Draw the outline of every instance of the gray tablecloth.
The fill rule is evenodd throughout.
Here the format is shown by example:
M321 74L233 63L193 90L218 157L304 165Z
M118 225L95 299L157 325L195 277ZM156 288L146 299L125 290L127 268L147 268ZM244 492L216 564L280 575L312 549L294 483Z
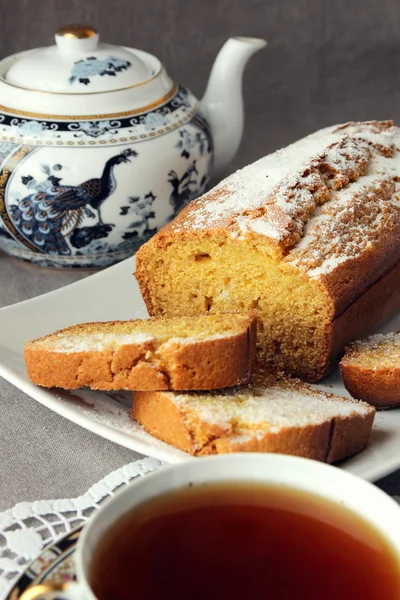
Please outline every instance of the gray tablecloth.
M54 413L0 378L0 512L19 502L45 499L74 497L84 492L93 484L110 472L142 456L107 441ZM70 272L42 269L9 258L0 252L0 303L1 307L36 296L79 280L91 274L90 272Z
M29 397L4 380L0 380L0 512L18 502L42 499L74 497L84 492L94 483L112 471L127 463L140 458L138 454L107 441L66 420ZM91 273L58 271L38 268L9 258L0 252L0 303L1 307L50 291L81 279ZM391 494L400 495L400 470L380 481L378 485Z

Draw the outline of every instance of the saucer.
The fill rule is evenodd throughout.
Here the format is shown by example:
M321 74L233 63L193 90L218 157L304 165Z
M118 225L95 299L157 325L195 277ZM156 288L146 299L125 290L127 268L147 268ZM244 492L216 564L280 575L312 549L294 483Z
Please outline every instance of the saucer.
M29 589L40 584L46 584L59 585L70 581L75 580L75 572L73 564L73 556L83 525L81 525L58 540L46 547L36 559L29 565L25 571L15 583L4 600L17 600L23 597L23 600L30 600Z

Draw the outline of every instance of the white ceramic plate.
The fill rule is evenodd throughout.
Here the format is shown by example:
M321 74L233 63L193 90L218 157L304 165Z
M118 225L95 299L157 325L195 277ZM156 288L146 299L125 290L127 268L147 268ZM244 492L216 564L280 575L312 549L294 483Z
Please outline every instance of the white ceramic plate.
M28 379L24 365L23 350L25 342L67 326L81 322L125 319L146 317L147 313L133 274L135 261L129 259L117 265L64 288L0 310L0 375L44 405L70 420L103 437L138 452L171 463L176 463L188 458L187 454L157 440L128 418L132 398L131 393L112 393L81 390L72 392L47 390L34 386ZM374 480L400 467L400 409L377 413L370 444L361 454L342 463L343 468L366 479ZM347 395L337 371L320 386L332 392ZM400 330L400 313L382 328L382 332Z

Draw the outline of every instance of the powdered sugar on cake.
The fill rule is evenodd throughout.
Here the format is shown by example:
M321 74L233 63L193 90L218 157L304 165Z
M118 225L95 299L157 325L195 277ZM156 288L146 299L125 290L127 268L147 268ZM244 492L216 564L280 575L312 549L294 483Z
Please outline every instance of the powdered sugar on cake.
M124 333L119 333L99 331L98 333L93 332L84 334L78 333L74 334L70 332L67 336L62 333L50 337L43 341L43 345L48 349L57 352L79 352L102 351L106 349L116 349L124 345L140 344L148 342L155 338L151 335L140 332Z
M347 349L343 361L347 364L353 364L358 366L370 368L379 370L387 368L393 368L397 371L400 364L400 333L391 332L387 334L375 334L370 336L365 339L351 343Z
M366 123L351 123L322 130L254 163L235 173L193 204L193 208L186 216L184 226L196 230L228 227L231 236L240 238L255 233L265 236L272 252L278 253L287 261L315 276L331 272L341 263L355 257L378 241L380 236L400 226L400 187L397 181L400 177L400 131L390 122L370 122ZM178 221L174 228L183 227Z
M360 178L355 182L332 194L330 202L320 207L307 225L303 237L286 258L288 262L306 269L310 275L316 277L330 272L340 264L357 257L364 251L380 243L382 236L389 236L392 231L400 228L400 199L398 195L400 187L394 178L400 173L400 152L396 152L392 158L378 157L371 159L366 175Z
M313 158L322 155L327 145L326 141L327 136L334 141L338 141L344 136L332 134L333 127L317 132L253 163L230 176L196 202L196 211L190 216L190 226L195 229L205 229L211 224L217 224L219 221L239 216L246 212L263 206L277 186L288 178L288 183L295 182L297 173L306 167Z
M69 333L68 335L56 334L46 339L41 343L48 349L57 352L92 352L96 351L100 352L106 349L110 349L115 350L125 345L142 344L150 342L157 342L157 337L143 332L122 333L98 331L84 334L78 333ZM173 337L164 342L158 340L165 350L171 345L177 344L182 345L198 344L200 342L208 342L220 339L226 339L237 336L237 330L215 334L199 331L196 336L178 337Z
M272 385L271 387L239 388L236 392L228 391L224 394L221 390L213 393L168 394L169 398L179 407L183 409L196 420L223 428L228 432L233 429L257 429L260 425L276 432L285 427L300 427L319 424L334 418L344 418L354 414L368 414L368 407L363 403L348 400L316 392L303 386L286 386Z
M383 345L391 345L396 346L400 348L400 333L391 332L387 334L376 334L372 335L365 339L354 342L350 347L355 347L363 349L375 349Z

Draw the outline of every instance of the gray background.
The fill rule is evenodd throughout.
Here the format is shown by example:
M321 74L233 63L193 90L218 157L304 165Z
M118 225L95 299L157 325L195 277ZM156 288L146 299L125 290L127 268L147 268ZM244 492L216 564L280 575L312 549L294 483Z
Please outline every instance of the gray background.
M156 55L167 65L171 75L199 95L203 93L211 65L220 46L231 34L268 38L269 47L253 57L246 70L244 90L247 120L242 148L234 166L239 166L323 126L355 119L397 119L400 115L400 0L235 0L0 0L0 16L1 20L0 57L25 49L53 43L53 36L59 27L72 22L90 23L98 29L104 41L141 48Z
M0 57L25 49L52 43L55 31L66 23L81 22L96 25L104 41L141 48L155 54L167 65L172 76L201 97L214 56L226 38L232 35L245 35L268 38L269 46L250 60L244 79L246 126L242 147L231 168L239 167L320 127L349 120L400 118L400 4L399 0L272 0L96 0L0 0ZM0 380L0 511L24 500L76 496L112 470L135 459L137 455L91 434L46 409L5 382ZM71 273L41 270L7 258L0 253L0 307L43 293L84 277L88 273ZM386 479L382 485L390 493L400 493L400 477L398 472Z

